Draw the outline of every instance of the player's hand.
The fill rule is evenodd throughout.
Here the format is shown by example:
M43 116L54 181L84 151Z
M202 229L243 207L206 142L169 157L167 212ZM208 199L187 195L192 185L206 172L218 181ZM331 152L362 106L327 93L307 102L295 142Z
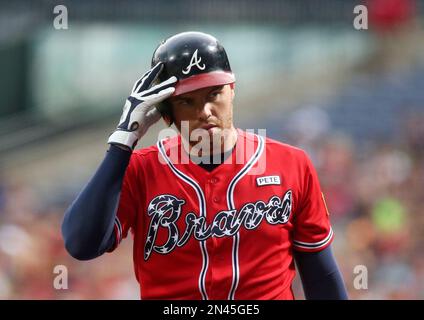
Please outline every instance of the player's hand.
M109 136L108 143L133 149L139 140L147 131L149 127L161 118L160 112L156 109L155 105L171 96L175 89L173 86L178 79L174 76L159 84L151 86L163 69L163 64L159 63L148 71L135 83L131 93L127 99L123 109L123 113L120 119L117 129Z

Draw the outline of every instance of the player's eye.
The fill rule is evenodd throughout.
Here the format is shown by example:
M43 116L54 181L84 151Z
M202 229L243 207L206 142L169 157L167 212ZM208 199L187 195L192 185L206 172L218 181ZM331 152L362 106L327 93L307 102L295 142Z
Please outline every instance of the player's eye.
M212 92L211 92L209 96L211 97L209 98L216 99L218 97L221 92L221 90L217 90Z
M182 99L178 100L177 104L181 106L188 106L190 105L190 101L187 99Z

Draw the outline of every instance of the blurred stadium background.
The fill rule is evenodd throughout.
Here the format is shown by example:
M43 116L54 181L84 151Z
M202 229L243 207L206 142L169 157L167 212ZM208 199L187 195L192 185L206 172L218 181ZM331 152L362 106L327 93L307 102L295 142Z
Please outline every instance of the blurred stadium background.
M88 262L75 261L65 252L60 234L60 226L64 211L100 163L107 148L106 141L116 124L123 104L133 83L149 66L151 55L160 40L180 31L197 30L214 34L225 45L237 78L235 110L237 126L246 129L266 128L268 136L304 148L310 154L318 171L336 233L334 249L352 299L424 299L424 64L423 1L389 0L354 1L350 0L283 0L131 1L12 1L0 0L0 299L139 299L138 288L133 272L131 239L127 239L116 252ZM370 29L358 31L353 28L353 7L359 4L367 4ZM57 265L66 265L69 272L69 290L55 290L53 268ZM68 8L68 30L55 30L53 8L60 3ZM368 290L354 289L354 269L359 264L368 268ZM158 123L138 147L153 144L164 123ZM294 287L298 299L303 298L298 278Z

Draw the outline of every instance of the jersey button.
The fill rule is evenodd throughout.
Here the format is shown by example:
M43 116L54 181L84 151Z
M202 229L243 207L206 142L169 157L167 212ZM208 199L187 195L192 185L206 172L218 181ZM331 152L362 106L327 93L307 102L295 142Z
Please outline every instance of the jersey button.
M216 203L220 201L220 198L218 197L214 197L213 199L213 203L214 202Z
M216 184L218 182L218 178L212 178L211 181L212 184Z

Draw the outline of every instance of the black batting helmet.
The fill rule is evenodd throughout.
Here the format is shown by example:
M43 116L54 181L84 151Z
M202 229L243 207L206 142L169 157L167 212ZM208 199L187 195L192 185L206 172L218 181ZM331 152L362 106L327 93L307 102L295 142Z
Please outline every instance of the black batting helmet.
M199 32L183 32L170 37L160 43L153 54L152 61L152 67L161 61L165 65L158 78L159 82L163 81L172 76L176 76L178 81L175 86L174 96L180 95L189 92L208 87L235 83L235 77L231 69L224 47L220 44L216 38L208 34ZM170 110L169 105L165 102L158 106L159 111L164 115L170 115ZM171 122L173 120L171 114Z

